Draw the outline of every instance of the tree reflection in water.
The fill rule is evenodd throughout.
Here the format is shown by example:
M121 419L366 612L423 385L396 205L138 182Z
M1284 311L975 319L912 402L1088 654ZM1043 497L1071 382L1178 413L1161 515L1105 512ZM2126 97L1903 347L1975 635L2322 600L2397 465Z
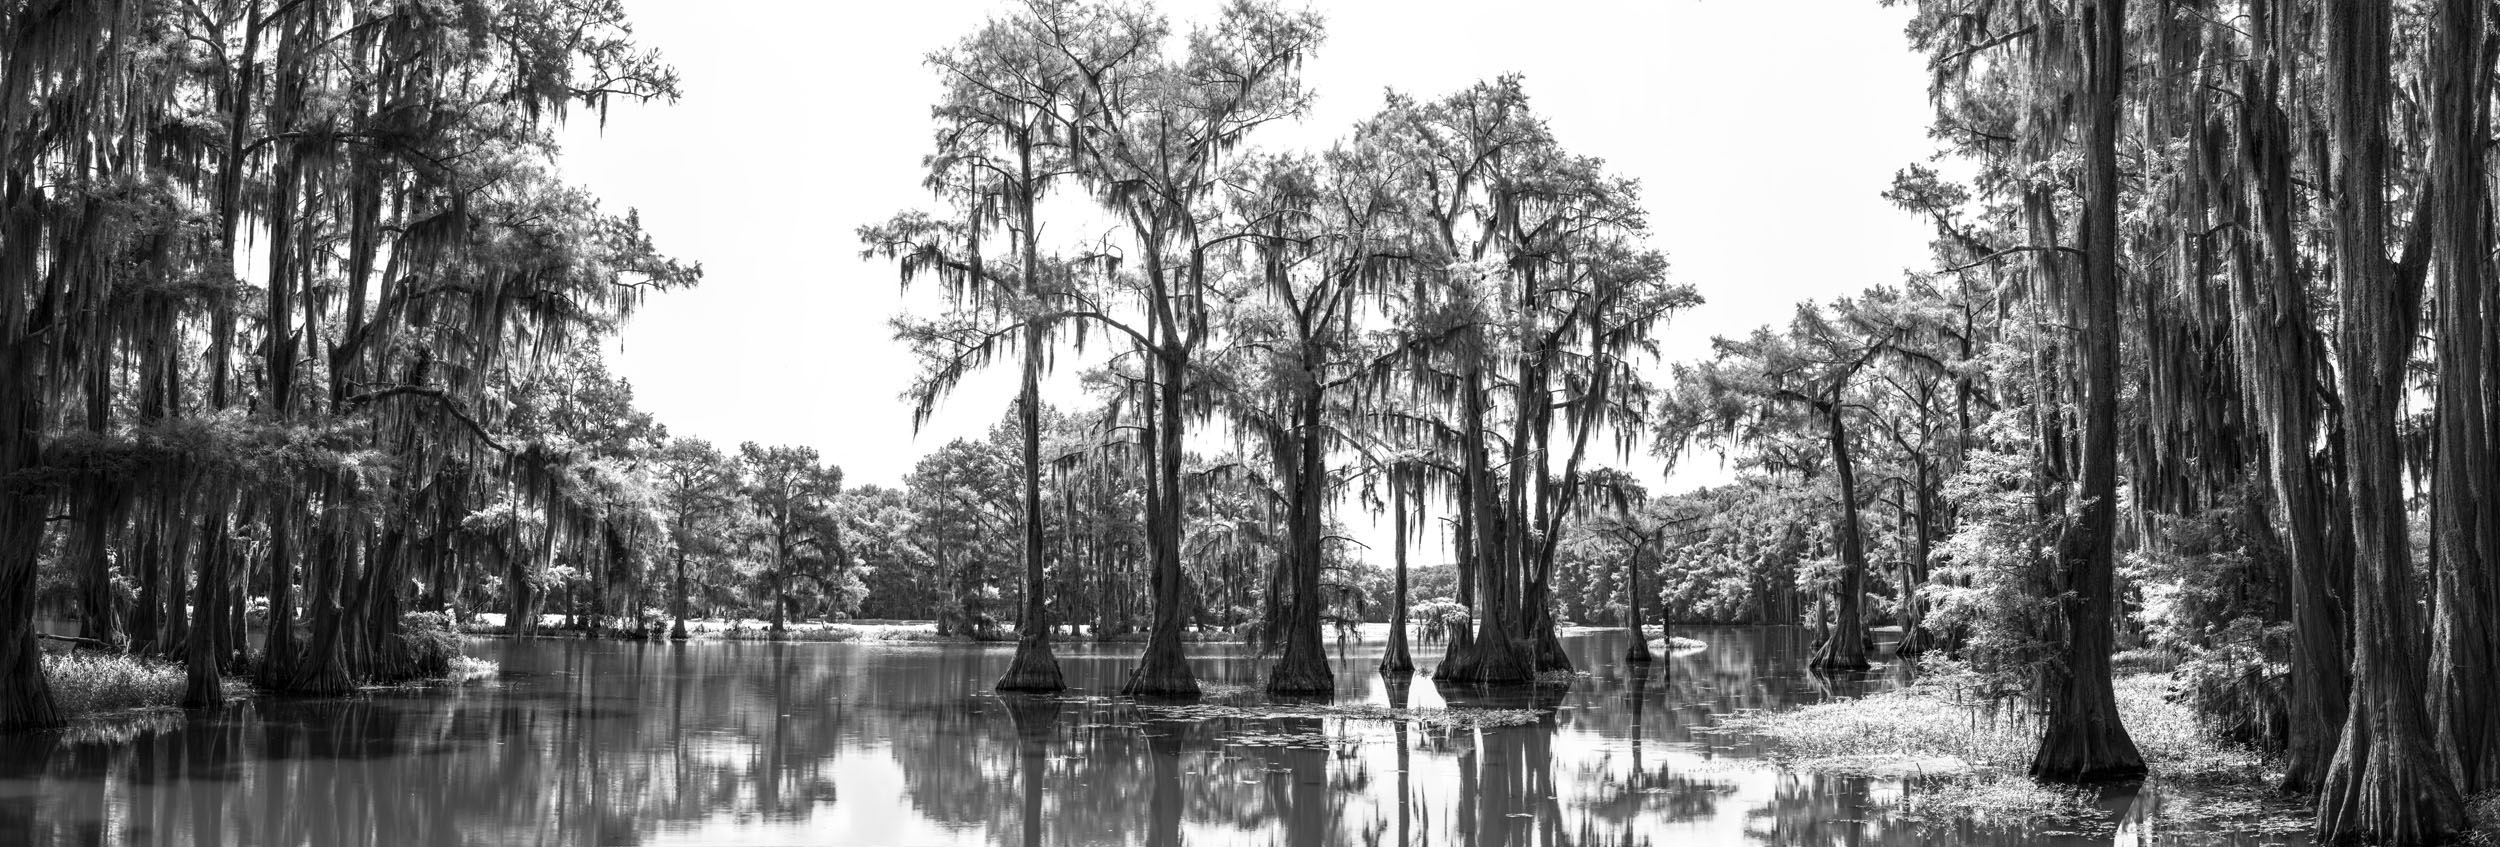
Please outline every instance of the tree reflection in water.
M1619 632L1566 639L1585 675L1566 684L1493 691L1441 690L1422 677L1376 675L1378 642L1341 644L1338 703L1400 707L1479 706L1544 710L1537 724L1476 730L1310 716L1265 720L1166 713L1090 693L1115 689L1132 657L1120 646L1068 645L1061 658L1070 696L995 695L987 690L1009 653L981 647L703 642L681 645L479 640L475 649L503 662L507 678L479 687L378 692L339 700L251 700L214 717L165 714L0 742L0 844L334 845L872 843L1007 845L1451 844L1484 847L1693 843L1819 844L2102 843L2107 840L1966 825L1922 827L1895 821L1884 811L1899 785L1783 775L1752 760L1751 745L1699 733L1714 715L1854 695L1895 683L1882 675L1806 678L1801 640L1788 630L1693 628L1712 647L1643 669L1624 666ZM1262 680L1262 660L1210 646L1200 678ZM2157 796L2111 798L2110 821L2147 834ZM2166 831L2168 844L2236 843Z

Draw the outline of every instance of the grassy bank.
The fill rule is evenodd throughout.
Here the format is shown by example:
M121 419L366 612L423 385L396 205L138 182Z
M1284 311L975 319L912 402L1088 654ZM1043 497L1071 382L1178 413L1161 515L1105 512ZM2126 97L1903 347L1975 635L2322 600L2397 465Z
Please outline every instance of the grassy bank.
M117 717L136 712L180 708L187 684L187 671L182 661L141 655L81 651L43 653L43 671L62 716L70 721ZM441 674L394 684L400 686L468 683L496 676L501 671L494 661L462 655L450 658ZM254 694L255 688L240 674L224 678L225 697L229 700Z
M186 688L187 673L182 662L169 659L125 654L85 652L69 653L45 652L42 657L43 671L60 712L75 720L137 710L179 707ZM242 680L230 678L225 681L226 695L231 698L249 693L249 686Z
M1904 779L1914 786L1903 793L1897 810L1906 818L1932 820L1973 817L2001 824L2044 824L2088 828L2105 814L2094 789L2036 783L2025 776L2040 730L2019 701L1994 704L1975 699L1969 678L1938 674L1904 689L1784 711L1742 713L1724 717L1714 732L1754 740L1785 768L1797 771ZM2141 673L2120 677L2114 684L2121 719L2146 760L2151 782L2182 789L2159 806L2157 816L2170 822L2266 832L2308 832L2309 807L2271 790L2282 771L2278 760L2223 738L2174 695L2169 674ZM2500 845L2500 792L2475 798L2473 809L2478 828L2472 843Z
M1966 677L1933 675L1908 688L1778 712L1737 714L1724 719L1716 731L1755 738L1783 767L1808 772L1914 779L1917 788L1904 792L1900 811L1908 818L1974 816L1999 823L2073 823L2099 816L2094 790L2035 783L2026 776L2039 728L2020 702L1990 703L1976 699ZM2241 824L2270 830L2306 825L2289 804L2263 802L2280 765L2260 753L2225 740L2202 725L2188 707L2173 700L2167 675L2141 674L2120 678L2115 685L2120 714L2156 781L2191 787L2215 802L2172 804L2164 813L2188 819L2220 815L2241 818Z
M41 657L43 672L61 715L71 721L124 717L132 714L180 708L187 686L188 673L184 662L173 658L89 650L66 651L46 650ZM463 654L459 635L444 621L417 614L404 634L407 663L417 676L370 687L400 687L468 683L496 676L501 671L495 662ZM223 681L226 700L255 693L247 672L229 673Z

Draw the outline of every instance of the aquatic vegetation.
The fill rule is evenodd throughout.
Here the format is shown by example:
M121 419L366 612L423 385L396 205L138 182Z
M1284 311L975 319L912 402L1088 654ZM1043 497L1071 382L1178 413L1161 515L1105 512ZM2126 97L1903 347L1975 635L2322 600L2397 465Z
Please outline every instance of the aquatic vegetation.
M187 674L182 663L173 660L126 654L86 652L43 654L43 671L63 716L76 718L135 709L179 706L184 692ZM229 679L225 686L229 697L240 695L246 690L242 681Z
M2034 822L2096 816L2089 791L2039 785L2024 775L2036 748L2038 728L2023 709L1969 698L1959 676L1938 674L1906 688L1776 712L1744 712L1723 716L1713 732L1754 737L1785 767L1803 771L1908 779L1915 785L1905 792L1901 811L1908 816L1965 817ZM2238 805L2212 801L2163 809L2163 816L2176 820L2232 819L2250 825L2280 817L2284 810L2254 801L2281 767L2275 760L2224 738L2175 695L2168 675L2139 674L2115 681L2120 717L2141 746L2153 777L2174 783L2192 783Z
M450 658L447 680L454 683L465 683L494 678L500 674L500 665L496 662L471 656L461 655Z

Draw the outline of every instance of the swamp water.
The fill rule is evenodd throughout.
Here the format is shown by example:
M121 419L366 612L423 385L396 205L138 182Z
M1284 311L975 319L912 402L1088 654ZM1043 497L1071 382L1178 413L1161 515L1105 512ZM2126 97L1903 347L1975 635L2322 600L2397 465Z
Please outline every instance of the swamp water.
M470 652L502 663L501 679L467 687L378 692L342 700L248 700L212 718L164 712L52 732L0 735L0 845L873 845L1663 845L2110 844L2243 845L2306 843L2304 835L2242 833L2229 823L2179 823L2161 811L2179 795L2135 788L2104 791L2100 821L2023 829L1977 820L1911 822L1889 811L1908 787L1894 780L1781 773L1749 743L1704 732L1719 714L1796 706L1898 685L1886 671L1827 679L1803 674L1807 636L1794 628L1679 628L1709 645L1635 672L1620 661L1627 633L1601 630L1563 640L1585 676L1492 697L1438 689L1425 675L1393 686L1376 673L1380 642L1337 642L1338 705L1531 708L1549 713L1531 725L1467 728L1341 717L1245 718L1228 709L1150 709L1113 697L1139 644L1056 643L1072 692L1058 698L1002 697L987 690L1012 654L1012 645L611 641L470 639ZM1193 663L1214 704L1256 706L1265 665L1236 645L1196 644ZM1437 661L1439 645L1417 644L1418 661Z

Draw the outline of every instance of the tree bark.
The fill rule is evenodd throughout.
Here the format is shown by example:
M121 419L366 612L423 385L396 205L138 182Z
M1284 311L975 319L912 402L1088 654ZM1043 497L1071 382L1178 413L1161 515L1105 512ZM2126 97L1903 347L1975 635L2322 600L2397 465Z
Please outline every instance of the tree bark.
M1508 527L1502 526L1503 512L1492 486L1485 449L1483 386L1482 367L1473 367L1467 372L1462 414L1465 419L1463 472L1469 480L1466 491L1471 519L1477 587L1472 641L1464 646L1453 636L1448 658L1435 670L1435 680L1476 684L1516 684L1534 679L1530 661L1514 638L1509 612L1514 600L1509 596L1516 576L1515 545L1508 544Z
M2489 287L2490 223L2486 184L2490 58L2486 38L2486 7L2482 0L2440 0L2432 14L2432 49L2426 71L2430 76L2432 269L2437 279L2435 450L2431 472L2435 574L2429 705L2433 734L2461 791L2468 794L2500 786L2500 675L2500 631L2491 620L2496 611L2490 569L2500 555L2500 488L2495 486L2491 402L2486 368L2492 354L2486 311L2494 301Z
M1380 669L1383 674L1401 680L1413 673L1414 668L1408 636L1409 617L1408 570L1407 552L1409 529L1407 490L1407 477L1410 472L1403 464L1395 464L1389 471L1388 483L1391 490L1391 512L1393 524L1393 596L1388 639Z
M1183 489L1181 483L1185 352L1176 341L1167 340L1154 359L1160 377L1152 387L1158 408L1153 428L1155 473L1150 482L1158 494L1150 504L1152 617L1146 650L1122 691L1123 695L1192 698L1201 692L1186 658L1182 640L1184 576L1179 559L1182 539Z
M2327 56L2327 111L2336 189L2333 196L2335 262L2342 319L2339 332L2349 495L2355 551L2352 578L2352 688L2340 746L2320 789L2317 838L2328 843L2430 844L2440 842L2463 826L2462 799L2433 745L2425 716L2419 627L2413 612L2415 600L2396 418L2414 326L2411 304L2417 299L2396 276L2386 256L2388 225L2385 196L2390 88L2390 6L2374 0L2325 0L2320 14Z
M1039 379L1044 349L1044 328L1030 319L1024 331L1021 391L1018 406L1022 451L1024 550L1026 569L1025 606L1018 622L1019 641L1016 655L995 688L1002 691L1054 692L1066 687L1051 649L1043 556L1042 505L1040 497L1040 410ZM1018 136L1020 175L1018 199L1022 228L1016 239L1022 250L1024 294L1037 298L1041 296L1035 205L1038 197L1031 135Z
M1294 497L1288 508L1291 554L1284 564L1289 568L1289 602L1283 622L1283 652L1267 683L1268 692L1281 695L1325 695L1334 693L1334 680L1321 637L1324 602L1319 591L1324 561L1326 505L1325 451L1321 439L1321 400L1315 379L1297 400L1295 419L1298 431L1286 437L1284 454L1292 465L1282 477Z
M1811 659L1810 667L1827 670L1862 670L1871 667L1867 655L1863 605L1866 565L1857 500L1854 463L1849 448L1843 399L1837 390L1824 408L1828 422L1828 440L1833 459L1842 513L1834 530L1842 574L1834 594L1837 622Z
M2118 716L2110 675L2114 581L2113 544L2116 525L2118 302L2122 277L2118 264L2118 180L2116 142L2125 55L2125 0L2090 0L2079 10L2086 72L2082 113L2084 145L2083 275L2071 294L2073 318L2078 326L2075 360L2081 371L2083 434L2076 515L2060 537L2051 588L2061 599L2065 639L2048 689L2044 734L2029 770L2034 779L2085 782L2134 777L2145 773L2144 760Z
M2286 769L2280 788L2297 794L2314 791L2334 755L2348 688L2341 619L2331 576L2328 511L2318 492L2325 482L2313 462L2318 402L2313 380L2320 362L2292 222L2296 211L2291 174L2292 144L2279 93L2285 64L2278 56L2286 23L2272 3L2260 0L2250 5L2254 49L2243 75L2246 98L2240 113L2240 171L2254 237L2253 249L2243 250L2235 287L2240 314L2234 323L2245 380L2244 392L2261 434L2276 523L2285 547L2285 592L2291 631Z
M1641 556L1650 544L1645 537L1632 550L1627 560L1627 621L1632 638L1625 655L1626 661L1638 664L1645 664L1655 660L1655 656L1648 644L1642 616L1643 594L1640 587ZM1669 642L1666 646L1671 650L1673 645ZM1662 640L1666 637L1662 626ZM1635 705L1637 710L1637 687Z
M1039 432L1039 374L1042 348L1040 327L1028 326L1026 331L1021 393L1018 402L1022 442L1023 533L1025 568L1025 603L1017 624L1018 648L1008 670L995 685L996 690L1048 693L1066 688L1049 643L1051 636L1046 603L1047 584L1043 564L1044 546L1039 481L1040 455ZM1033 273L1028 255L1027 274Z

